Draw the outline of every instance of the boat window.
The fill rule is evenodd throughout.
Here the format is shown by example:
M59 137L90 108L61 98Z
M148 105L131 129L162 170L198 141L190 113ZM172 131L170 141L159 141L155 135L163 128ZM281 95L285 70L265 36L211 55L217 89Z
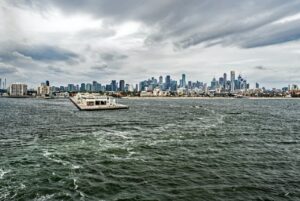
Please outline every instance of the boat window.
M87 106L94 106L94 102L90 102L92 101L88 102L87 101Z
M106 101L101 101L101 105L106 105Z

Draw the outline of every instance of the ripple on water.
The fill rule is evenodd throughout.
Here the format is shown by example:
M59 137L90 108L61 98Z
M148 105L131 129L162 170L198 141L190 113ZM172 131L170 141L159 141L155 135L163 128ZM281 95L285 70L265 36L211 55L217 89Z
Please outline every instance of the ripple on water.
M125 104L132 105L131 109L124 111L80 112L66 100L10 100L0 99L0 104L5 104L0 111L1 138L0 143L0 200L8 201L13 200L126 200L269 200L297 200L300 193L300 167L299 128L300 104L298 100L267 101L239 100L122 100ZM292 111L290 105L294 105Z

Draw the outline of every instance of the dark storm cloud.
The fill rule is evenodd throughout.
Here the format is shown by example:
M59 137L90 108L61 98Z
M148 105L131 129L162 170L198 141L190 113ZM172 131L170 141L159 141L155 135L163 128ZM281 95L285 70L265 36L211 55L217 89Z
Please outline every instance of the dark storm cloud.
M18 50L18 52L27 57L31 57L33 60L44 61L66 61L78 58L78 55L70 51L62 49L57 47L45 46L34 46L27 49L22 49Z
M113 53L103 53L102 55L101 53L101 58L105 61L109 62L121 60L128 58L128 56L123 54Z
M103 65L92 66L91 69L97 71L102 71L108 68L108 65L106 64L101 64Z
M265 70L269 69L263 66L257 66L255 67L254 68L254 69L259 70Z
M1 63L0 64L0 75L4 75L11 74L18 72L17 68L13 66Z
M64 73L65 71L58 67L50 66L48 66L48 69L49 71L57 74Z
M54 0L50 1L42 0L11 0L6 1L17 6L28 6L35 9L46 10L52 7L58 8L63 12L67 14L82 13L86 13L105 20L111 23L119 23L132 20L141 22L146 25L152 30L146 38L146 44L159 43L163 41L171 41L177 49L182 49L201 44L206 46L210 46L218 44L239 46L245 48L249 48L283 43L299 39L299 23L287 25L268 26L275 21L291 15L297 14L300 9L300 1L294 0L287 1L277 0L266 0L262 1L258 0L241 1L231 0L216 1L208 0L191 0L187 1L181 0L124 0L120 1L102 0L75 0L71 1L67 0ZM48 50L45 57L64 59L54 53L50 50ZM287 31L281 31L286 26L290 26L291 32ZM259 34L264 33L263 37L255 33L257 29ZM269 34L270 29L277 34ZM38 58L44 58L39 55L34 54Z
M0 59L3 61L13 61L20 58L25 58L34 60L47 62L48 61L67 61L79 58L79 56L71 51L63 49L59 47L50 46L46 45L23 45L14 43L10 44L6 43L3 43L0 50Z

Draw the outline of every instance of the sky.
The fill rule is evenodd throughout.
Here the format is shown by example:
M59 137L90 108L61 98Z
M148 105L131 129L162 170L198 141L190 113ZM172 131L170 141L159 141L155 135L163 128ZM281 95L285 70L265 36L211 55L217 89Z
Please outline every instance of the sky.
M241 74L253 87L256 82L268 88L279 88L292 84L300 84L300 1L296 0L283 1L279 0L163 0L52 0L0 0L0 79L6 77L9 83L26 83L30 86L35 87L46 80L50 80L51 84L58 86L70 83L86 83L95 80L101 83L108 83L113 79L118 80L123 79L128 83L134 84L151 77L171 75L173 79L179 80L182 73L186 74L188 80L197 80L209 83L213 77L220 78L225 71L229 76L231 70L235 70L237 75Z

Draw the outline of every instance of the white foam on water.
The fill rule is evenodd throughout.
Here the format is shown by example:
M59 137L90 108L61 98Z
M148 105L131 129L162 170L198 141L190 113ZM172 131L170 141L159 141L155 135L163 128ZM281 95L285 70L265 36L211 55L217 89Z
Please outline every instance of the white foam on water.
M51 200L54 196L54 194L50 194L52 195L45 195L34 199L34 201L47 201Z
M79 165L77 165L71 164L71 169L79 169L83 167Z
M44 151L43 155L44 157L57 163L59 163L63 165L64 166L69 165L67 164L71 164L69 162L61 160L62 159L56 159L50 156L53 154L47 151L49 150L44 150L43 153Z
M49 158L49 157L51 154L52 153L48 152L48 150L44 150L43 153L44 151L43 155L44 157Z
M26 188L26 184L25 186L22 182L20 185L20 189L25 189Z
M6 170L0 169L0 179L3 179L4 175L12 171L10 170Z
M77 180L75 177L73 180L74 188L74 190L77 190L78 189L78 185L76 184Z
M225 117L225 115L219 114L217 117L217 121L220 125L221 124L225 123L224 119Z
M10 193L8 191L7 193L1 194L0 195L0 200L3 198L4 199L8 198L6 197L9 196Z

